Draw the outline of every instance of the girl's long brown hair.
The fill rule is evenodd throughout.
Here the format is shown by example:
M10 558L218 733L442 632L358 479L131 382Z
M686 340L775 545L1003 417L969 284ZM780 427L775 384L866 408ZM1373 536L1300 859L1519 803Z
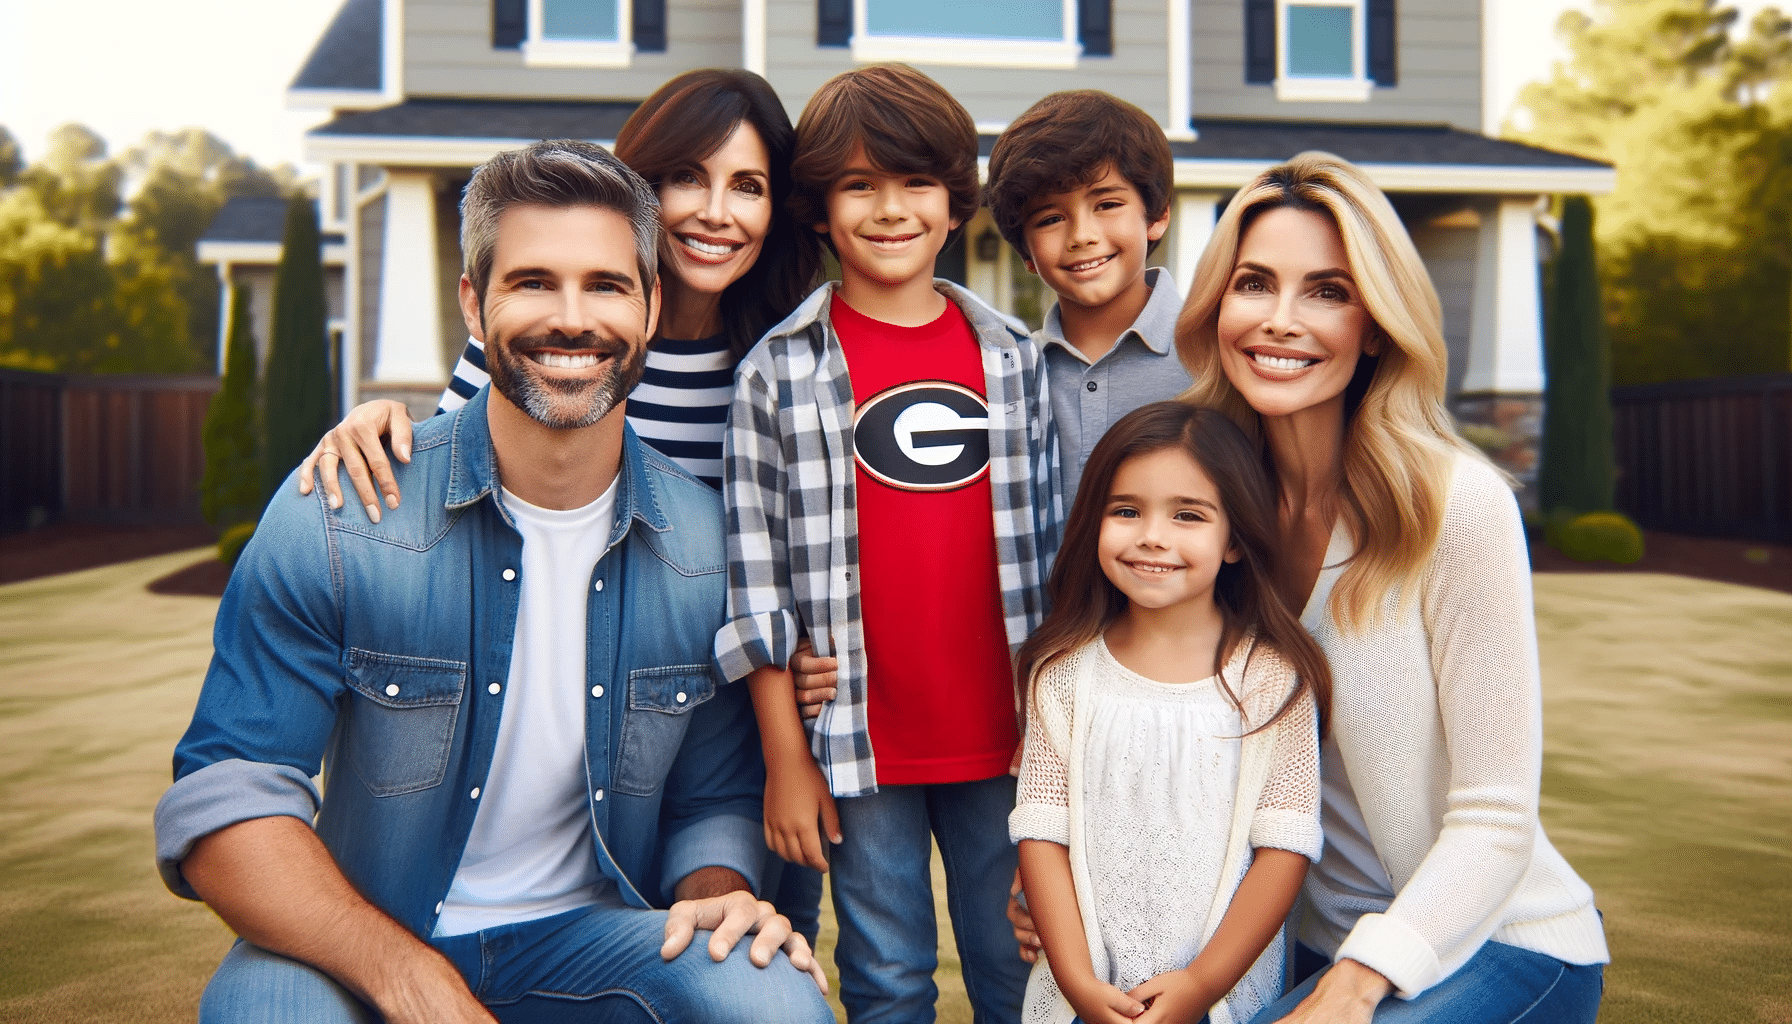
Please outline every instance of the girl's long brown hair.
M1215 486L1230 529L1230 541L1240 558L1221 567L1213 589L1223 625L1213 664L1223 692L1243 713L1242 694L1234 693L1221 671L1239 643L1254 629L1256 643L1276 651L1297 674L1297 687L1272 717L1248 730L1255 733L1279 720L1305 690L1313 693L1323 731L1328 716L1331 677L1326 657L1275 589L1275 559L1278 551L1276 506L1270 475L1257 446L1224 413L1178 400L1146 404L1117 421L1096 445L1086 465L1048 585L1051 613L1021 647L1017 661L1024 708L1032 677L1051 662L1097 639L1127 606L1127 599L1102 571L1097 545L1113 479L1121 465L1132 458L1174 448L1193 459Z

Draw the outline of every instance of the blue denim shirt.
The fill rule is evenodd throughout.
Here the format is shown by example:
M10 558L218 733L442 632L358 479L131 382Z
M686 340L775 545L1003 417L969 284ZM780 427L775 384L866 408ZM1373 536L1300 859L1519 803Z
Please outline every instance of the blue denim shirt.
M158 867L172 891L196 899L178 869L196 839L243 820L287 814L310 823L357 890L420 936L430 935L467 841L497 739L507 681L519 602L521 537L502 508L484 391L460 411L418 425L410 465L393 465L406 501L374 525L356 510L332 512L315 493L302 498L289 479L271 503L233 573L215 622L214 654L192 723L174 753L174 782L156 809ZM642 442L626 430L613 529L587 592L586 766L589 814L599 868L630 906L667 906L677 881L701 866L732 867L756 886L765 853L760 819L764 769L746 687L725 685L712 665L712 640L724 617L726 570L720 498Z

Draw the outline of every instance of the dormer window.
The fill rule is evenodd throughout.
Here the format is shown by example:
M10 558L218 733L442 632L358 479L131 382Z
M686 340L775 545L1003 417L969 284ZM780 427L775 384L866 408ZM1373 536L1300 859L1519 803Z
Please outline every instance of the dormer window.
M635 51L631 40L631 4L625 0L528 0L528 33L521 46L525 62L531 66L627 67Z
M851 33L850 43L854 61L869 62L890 60L992 67L1073 68L1084 50L1078 38L1077 0L853 0L853 25L863 27Z
M1320 101L1366 102L1375 86L1395 85L1395 16L1393 0L1246 0L1246 83L1273 85L1277 99L1285 102Z

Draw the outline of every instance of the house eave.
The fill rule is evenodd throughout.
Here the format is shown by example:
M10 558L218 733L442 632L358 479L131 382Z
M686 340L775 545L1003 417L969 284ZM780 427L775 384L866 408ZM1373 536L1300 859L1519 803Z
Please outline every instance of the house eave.
M205 264L260 265L273 266L279 264L282 248L281 243L273 241L231 240L200 240L197 246L197 260ZM321 247L322 262L327 266L341 267L347 264L347 245L341 242L330 242Z
M1410 193L1456 193L1529 195L1559 193L1608 194L1616 188L1617 171L1609 167L1543 167L1364 162L1356 164L1384 191ZM1174 185L1181 189L1237 189L1281 160L1209 160L1182 158L1174 160Z

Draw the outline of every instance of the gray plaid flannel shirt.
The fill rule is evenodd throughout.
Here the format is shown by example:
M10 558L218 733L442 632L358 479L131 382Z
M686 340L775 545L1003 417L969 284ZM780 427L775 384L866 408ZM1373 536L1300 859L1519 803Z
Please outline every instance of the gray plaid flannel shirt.
M724 446L723 471L728 533L728 620L715 637L715 659L729 680L738 680L767 664L786 665L805 631L818 654L838 658L837 695L810 724L812 751L837 798L875 793L876 776L867 723L866 655L859 592L853 420L855 406L846 361L828 315L833 285L823 285L746 355L739 368ZM980 344L989 412L991 492L1002 607L1012 654L1042 618L1049 560L1056 552L1062 510L1055 490L1057 449L1045 383L1046 364L1027 333L974 295L950 282L936 281L936 288L963 311Z

